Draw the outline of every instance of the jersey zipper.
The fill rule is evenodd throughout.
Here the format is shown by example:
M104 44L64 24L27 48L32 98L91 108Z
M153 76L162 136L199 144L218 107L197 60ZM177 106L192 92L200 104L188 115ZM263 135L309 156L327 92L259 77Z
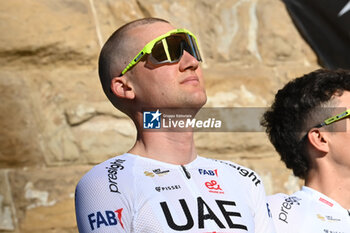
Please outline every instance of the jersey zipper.
M182 168L188 180L189 179L191 178L191 175L184 165L181 165Z

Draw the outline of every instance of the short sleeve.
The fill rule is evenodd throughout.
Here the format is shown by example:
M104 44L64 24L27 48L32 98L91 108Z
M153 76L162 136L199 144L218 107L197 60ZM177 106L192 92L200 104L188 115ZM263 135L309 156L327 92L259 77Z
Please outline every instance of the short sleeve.
M120 191L121 186L123 186L123 177L118 173L118 179L102 165L93 169L80 180L76 188L75 195L75 204L77 224L80 233L85 233L92 232L96 233L123 232L130 232L132 223L132 208L131 203L129 200L130 196L123 192Z

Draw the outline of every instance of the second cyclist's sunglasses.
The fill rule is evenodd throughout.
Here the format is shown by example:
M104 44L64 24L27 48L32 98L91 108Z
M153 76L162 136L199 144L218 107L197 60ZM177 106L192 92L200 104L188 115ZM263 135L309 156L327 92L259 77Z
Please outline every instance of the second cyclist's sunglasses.
M350 109L347 109L347 110L341 113L336 115L329 118L328 118L319 124L318 124L311 128L321 128L323 127L339 121L346 118L350 116ZM301 138L300 142L305 141L305 140L307 137L308 133L311 129Z
M120 76L124 75L124 74L140 61L146 54L149 54L149 61L154 64L174 63L178 62L181 58L183 54L183 50L187 51L190 54L199 61L202 61L199 51L196 37L189 31L185 29L174 29L156 38L145 45L144 47L132 60L121 73Z
M328 125L343 119L349 116L350 114L350 109L347 109L347 110L341 113L327 119L321 123L315 126L316 128L320 128L324 126Z

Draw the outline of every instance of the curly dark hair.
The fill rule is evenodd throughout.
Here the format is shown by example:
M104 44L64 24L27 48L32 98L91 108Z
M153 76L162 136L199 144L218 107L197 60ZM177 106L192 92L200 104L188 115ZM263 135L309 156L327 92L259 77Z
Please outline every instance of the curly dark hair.
M344 91L350 91L350 71L342 70L332 70L320 69L293 80L288 83L276 94L274 102L271 107L265 112L261 121L261 125L265 127L270 140L279 154L286 167L292 169L295 176L305 179L309 170L309 159L305 148L307 141L307 133L310 128L321 122L331 116L332 112L321 111L322 106L335 107L332 98L335 95L341 96Z

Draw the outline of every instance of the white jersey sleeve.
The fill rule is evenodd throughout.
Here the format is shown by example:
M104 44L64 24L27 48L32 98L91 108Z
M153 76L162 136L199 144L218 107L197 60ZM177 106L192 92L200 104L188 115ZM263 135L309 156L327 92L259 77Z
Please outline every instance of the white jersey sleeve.
M277 233L324 233L350 233L350 218L349 211L340 206L338 203L326 196L310 188L304 186L301 190L291 195L281 194L281 193L270 196L268 196L268 201Z
M75 199L78 228L80 233L90 232L95 233L124 232L184 232L207 233L211 232L260 233L274 233L272 221L268 214L264 189L260 178L254 171L230 162L208 159L198 156L196 160L184 166L174 165L130 154L125 154L108 160L96 166L87 173L77 185Z
M128 176L127 171L123 171L125 164L125 160L120 158L121 159L110 160L95 167L80 180L77 186L75 196L76 214L79 232L131 232L132 218L125 216L133 216L133 203L128 201L133 199L132 184L133 186L132 176ZM130 186L125 185L125 183L121 182L124 178L130 181ZM129 197L127 197L122 193L128 193Z

